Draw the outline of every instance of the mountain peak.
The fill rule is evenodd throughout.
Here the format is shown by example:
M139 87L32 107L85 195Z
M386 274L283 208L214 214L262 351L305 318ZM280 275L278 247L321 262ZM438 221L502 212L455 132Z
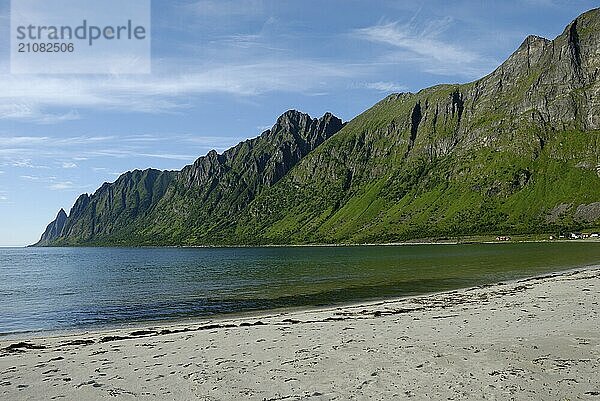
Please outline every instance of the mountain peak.
M308 114L300 112L296 110L288 110L279 117L276 122L270 131L275 132L280 130L291 131L295 131L301 126L306 124L306 122L311 120L311 118Z
M309 114L301 112L297 110L291 109L282 114L272 128L270 133L276 133L285 132L304 137L309 137L315 134L322 137L319 143L326 139L342 128L344 124L342 120L337 117L330 112L326 112L320 119L312 118Z
M307 113L302 112L294 109L290 109L284 113L277 119L277 123L299 123L311 121L316 120ZM343 121L330 112L325 112L323 116L318 119L318 121L326 121L339 120L340 122Z
M293 120L298 119L304 117L311 117L306 113L301 112L295 109L289 109L281 115L278 119L278 120L285 119L289 119Z
M49 224L36 245L41 246L46 245L57 238L61 235L66 222L68 217L65 211L61 208L58 213L54 221Z
M547 38L536 35L528 35L523 42L520 47L527 46L531 46L537 44L546 44L551 42L551 40L547 39Z
M322 121L326 121L326 122L334 120L339 120L340 122L343 121L330 112L327 112L318 120Z
M521 44L497 70L505 73L510 71L510 75L517 76L521 74L532 66L538 63L546 48L552 44L551 40L535 35L528 35Z

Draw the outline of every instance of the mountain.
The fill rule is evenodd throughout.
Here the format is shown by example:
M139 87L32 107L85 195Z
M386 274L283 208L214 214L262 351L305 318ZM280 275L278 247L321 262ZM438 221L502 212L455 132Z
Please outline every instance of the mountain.
M224 235L237 217L260 192L274 185L283 177L304 157L341 129L344 123L329 112L319 119L313 119L308 115L291 109L282 115L271 129L264 132L258 137L243 142L221 154L213 150L180 171L137 170L123 174L113 183L106 183L92 195L84 194L77 199L59 234L50 238L44 237L35 245L68 245L91 244L99 245L158 244L182 244L217 243L225 240Z
M600 226L600 8L580 15L554 41L531 35L498 69L482 79L466 84L440 85L414 93L392 94L345 125L329 113L317 121L297 112L285 113L271 130L254 139L242 143L220 155L213 151L179 172L137 171L123 175L114 184L106 184L93 195L78 198L58 238L51 239L50 245L116 245L147 244L166 245L327 243L387 242L417 238L502 233L538 233Z
M337 134L308 156L276 186L261 194L250 206L238 224L235 238L259 238L265 243L344 242L385 242L416 238L499 233L536 233L597 226L600 222L600 81L600 10L596 9L579 16L553 41L531 35L498 69L482 79L463 85L442 85L412 93L391 95L351 121Z
M63 228L67 219L67 215L65 211L61 208L54 221L49 224L46 229L42 235L40 240L37 245L41 246L50 244L60 236Z

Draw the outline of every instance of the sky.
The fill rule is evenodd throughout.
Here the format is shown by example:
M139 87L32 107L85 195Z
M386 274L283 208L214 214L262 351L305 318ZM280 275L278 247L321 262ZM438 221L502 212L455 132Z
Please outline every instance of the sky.
M342 0L188 0L152 1L152 73L119 75L11 75L9 43L10 1L0 0L0 246L22 246L36 242L47 225L62 207L68 212L80 193L93 193L103 182L112 182L123 172L137 168L180 169L212 149L222 151L269 128L287 109L297 109L318 118L328 111L348 121L392 92L415 92L434 84L470 82L491 72L519 46L527 35L533 34L552 39L561 33L567 24L583 12L597 6L596 1L580 0L432 1Z

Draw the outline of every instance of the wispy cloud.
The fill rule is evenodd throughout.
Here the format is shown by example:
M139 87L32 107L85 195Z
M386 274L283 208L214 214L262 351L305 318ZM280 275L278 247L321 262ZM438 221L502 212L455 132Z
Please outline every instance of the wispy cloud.
M7 103L3 104L0 104L0 119L29 120L40 124L47 125L55 124L66 121L70 121L80 119L79 114L73 111L65 113L58 113L54 114L45 112L36 104L14 103Z
M8 137L1 137L2 146L11 146L26 145L30 145L36 143L43 143L50 139L45 136L40 137L30 136L12 136Z
M414 21L403 24L399 22L384 23L364 28L357 29L352 32L353 37L387 46L391 49L382 59L388 62L416 62L421 64L425 71L436 74L448 74L478 77L496 63L479 54L460 45L442 39L453 24L452 19L446 18L441 20L431 21L423 26L417 26Z
M58 179L56 176L52 176L32 175L21 175L20 178L31 181L39 181L52 182Z
M216 17L243 16L254 15L263 13L264 9L264 0L200 0L184 6L186 10L197 15Z
M5 159L0 165L14 167L18 168L39 169L47 169L51 168L48 166L34 163L31 159L23 157L20 155L28 153L28 149L0 149L0 162L3 158Z
M21 175L20 178L27 180L33 181L37 181L41 179L41 177L28 175Z
M26 175L22 175L18 177L30 182L44 185L47 189L55 190L84 189L89 187L87 186L76 185L74 182L67 180L61 180L55 176L46 176Z
M359 72L359 67L351 65L342 67L338 65L324 62L298 59L291 60L266 60L253 62L214 66L207 66L198 72L185 73L175 77L169 76L148 80L119 80L108 83L111 92L145 96L175 96L198 93L225 93L246 96L256 95L274 91L306 92L313 89L319 80L351 77Z
M60 190L75 189L76 187L74 183L70 181L60 181L62 182L57 182L52 184L48 186L49 189L54 190Z
M371 82L365 83L361 86L368 89L376 90L382 92L403 92L408 91L408 87L394 82L388 82L379 81L375 82Z
M75 111L70 111L66 113L51 114L49 113L41 113L36 116L27 116L36 122L40 124L48 125L57 124L66 121L72 121L81 119L81 116Z
M101 150L90 151L88 154L92 156L105 157L121 158L138 157L145 157L159 159L178 160L185 161L189 161L193 160L196 156L191 155L179 154L174 154L150 153L142 152L134 150L122 149L99 149Z
M340 65L318 61L295 59L282 60L275 59L244 63L232 63L224 65L201 65L179 74L171 73L181 68L163 67L165 73L147 76L98 76L84 77L10 76L0 75L0 119L28 120L42 124L51 124L80 118L77 109L112 109L146 113L168 113L188 107L186 96L213 93L220 93L246 97L277 91L307 93L321 87L324 82L356 76L361 73L361 65ZM55 108L72 110L54 114L48 110Z
M221 150L245 138L202 136L182 133L166 133L162 134L101 135L65 136L61 137L41 136L0 136L0 166L29 169L50 169L49 165L58 166L64 169L73 169L80 167L79 163L98 158L116 158L121 159L141 157L146 158L185 161L190 162L198 157L198 153L156 152L156 147L166 148L170 144L174 143L186 145L191 149L196 149L201 153L203 148L207 151L213 148Z

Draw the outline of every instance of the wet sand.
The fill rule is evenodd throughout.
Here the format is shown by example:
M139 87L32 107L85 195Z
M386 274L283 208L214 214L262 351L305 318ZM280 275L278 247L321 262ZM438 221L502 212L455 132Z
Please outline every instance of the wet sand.
M402 399L499 400L600 400L600 268L589 268L481 287L388 301L304 311L282 312L191 323L157 325L128 329L67 334L59 336L0 340L0 400L94 400L98 399L199 400L300 400Z

